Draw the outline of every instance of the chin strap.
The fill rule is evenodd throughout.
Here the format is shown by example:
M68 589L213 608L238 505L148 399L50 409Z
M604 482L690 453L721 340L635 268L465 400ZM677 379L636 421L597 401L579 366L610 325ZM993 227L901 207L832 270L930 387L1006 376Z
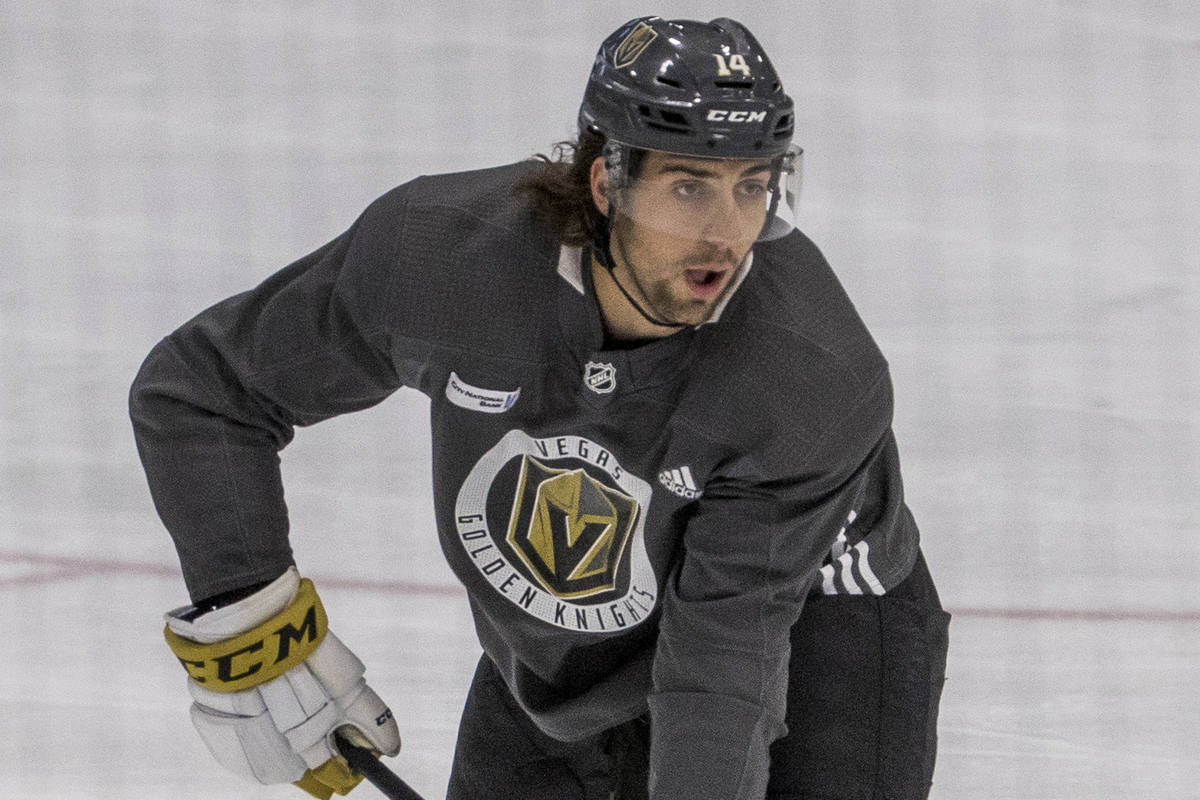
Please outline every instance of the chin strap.
M608 224L610 228L604 232L603 241L594 244L591 249L594 260L598 262L606 270L621 293L644 319L655 326L670 328L682 328L689 327L688 323L669 322L660 320L650 315L632 296L625 288L615 274L615 264L610 251L610 243L611 217Z

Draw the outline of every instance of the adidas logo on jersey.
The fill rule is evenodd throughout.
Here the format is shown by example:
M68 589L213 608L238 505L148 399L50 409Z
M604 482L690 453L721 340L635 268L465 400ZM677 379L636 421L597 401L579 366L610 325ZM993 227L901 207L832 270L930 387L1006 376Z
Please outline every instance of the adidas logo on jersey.
M657 476L660 484L677 496L690 500L699 498L702 494L702 490L697 489L689 466L683 466L678 468L664 470Z

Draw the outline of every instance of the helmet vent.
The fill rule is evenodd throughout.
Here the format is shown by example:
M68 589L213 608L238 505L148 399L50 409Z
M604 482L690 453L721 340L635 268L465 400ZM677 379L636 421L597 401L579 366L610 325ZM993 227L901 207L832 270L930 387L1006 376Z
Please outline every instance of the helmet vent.
M690 128L681 126L668 125L653 121L647 121L647 126L652 129L666 133L681 134L685 134L690 133Z
M670 87L678 89L682 88L682 84L680 81L670 78L665 77L661 76L656 76L656 82Z
M719 80L714 82L715 85L720 88L735 89L753 88L754 84L752 80Z
M647 127L656 130L669 133L681 133L686 134L691 132L691 125L686 116L677 112L663 109L651 109L648 105L641 104L637 108Z

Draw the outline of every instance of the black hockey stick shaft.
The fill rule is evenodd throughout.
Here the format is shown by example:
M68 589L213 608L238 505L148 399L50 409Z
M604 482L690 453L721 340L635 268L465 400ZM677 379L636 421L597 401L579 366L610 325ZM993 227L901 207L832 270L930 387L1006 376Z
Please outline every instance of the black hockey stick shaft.
M387 797L391 800L424 800L420 795L379 760L372 752L353 743L340 733L335 734L337 748L353 770L361 774Z

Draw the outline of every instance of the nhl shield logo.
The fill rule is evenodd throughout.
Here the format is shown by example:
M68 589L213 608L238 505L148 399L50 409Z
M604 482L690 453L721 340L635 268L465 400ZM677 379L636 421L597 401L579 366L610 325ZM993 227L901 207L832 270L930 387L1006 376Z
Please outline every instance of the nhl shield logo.
M584 382L589 389L598 394L607 394L613 392L616 386L616 370L613 364L609 363L587 362L585 366Z
M658 36L651 26L644 22L639 22L618 46L613 54L613 66L618 69L622 69L633 64L637 59Z

